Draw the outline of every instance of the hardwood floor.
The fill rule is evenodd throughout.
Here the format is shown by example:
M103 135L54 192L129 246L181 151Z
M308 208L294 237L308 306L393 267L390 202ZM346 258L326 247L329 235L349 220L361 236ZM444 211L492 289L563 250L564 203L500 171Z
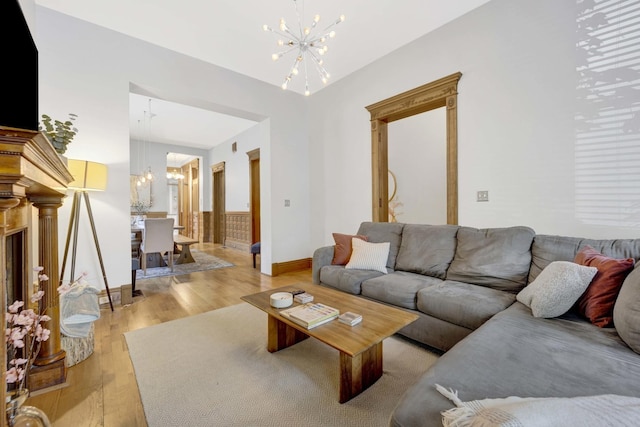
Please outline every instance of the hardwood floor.
M134 298L133 304L123 307L117 305L112 313L108 308L101 311L101 318L95 322L95 341L94 354L82 362L68 369L67 387L30 397L26 404L38 407L46 412L54 427L99 426L113 427L147 426L144 415L138 389L123 333L153 325L240 303L243 295L311 280L311 271L307 270L273 277L262 275L258 269L253 269L251 254L213 244L206 243L193 246L198 250L204 251L233 263L234 267L194 273L187 275L138 280L135 288L142 290L144 295Z

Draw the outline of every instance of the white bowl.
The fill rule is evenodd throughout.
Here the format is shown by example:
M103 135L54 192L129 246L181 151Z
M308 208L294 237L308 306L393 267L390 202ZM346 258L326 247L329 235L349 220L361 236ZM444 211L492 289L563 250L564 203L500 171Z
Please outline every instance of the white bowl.
M288 292L278 292L270 295L270 305L275 308L285 308L291 306L293 302L293 295Z

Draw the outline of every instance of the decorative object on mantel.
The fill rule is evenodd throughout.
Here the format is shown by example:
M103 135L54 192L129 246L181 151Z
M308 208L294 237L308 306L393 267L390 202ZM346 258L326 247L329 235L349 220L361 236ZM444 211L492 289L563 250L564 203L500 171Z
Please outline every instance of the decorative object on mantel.
M48 322L52 318L44 314L45 306L42 300L44 293L40 288L39 283L49 281L48 275L42 273L43 267L33 268L39 278L34 284L34 289L30 300L32 308L26 308L23 301L16 301L7 307L6 332L7 359L9 368L6 372L6 382L11 390L7 390L6 411L8 426L26 425L35 426L50 426L48 418L44 412L37 408L23 405L29 395L27 384L30 370L40 350L41 343L48 340L51 331L43 327L42 322Z
M42 113L42 118L41 125L39 129L45 133L59 155L64 155L67 149L67 145L71 143L73 139L78 132L78 129L73 126L73 121L77 120L77 114L69 113L69 119L65 121L55 120L48 115Z
M275 33L283 37L285 40L279 39L277 43L279 47L283 47L285 49L272 55L272 59L276 61L290 52L297 50L297 54L288 74L285 79L281 87L286 90L292 79L299 74L299 66L303 66L305 77L305 95L310 96L308 77L308 61L310 61L319 74L322 82L326 85L330 75L323 65L323 60L319 57L324 55L328 50L326 43L329 39L335 37L336 32L331 29L345 20L345 16L342 15L322 30L314 32L320 20L320 15L315 15L310 27L303 27L302 24L304 17L304 0L302 0L302 13L299 12L297 0L293 0L298 24L298 28L293 30L289 27L282 17L279 24L279 31L267 25L263 25L263 30Z

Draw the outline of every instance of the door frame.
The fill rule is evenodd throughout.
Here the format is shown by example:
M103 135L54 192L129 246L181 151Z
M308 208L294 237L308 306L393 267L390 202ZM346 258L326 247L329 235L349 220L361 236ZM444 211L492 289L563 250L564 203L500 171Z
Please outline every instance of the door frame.
M226 227L225 223L226 207L225 203L226 197L225 170L225 162L221 162L211 166L212 180L212 220L213 242L216 243L225 244L226 234ZM216 212L216 209L220 209L220 212Z
M251 229L250 233L251 237L251 244L258 242L260 242L260 233L261 235L260 222L261 215L260 210L260 178L259 173L260 163L260 149L258 148L247 152L249 162L250 196L250 219ZM258 170L257 177L253 165L257 162L258 166Z
M370 114L371 128L372 172L372 221L377 222L388 222L388 127L388 123L442 107L446 107L446 148L447 224L458 224L458 165L457 156L458 146L457 123L457 85L463 73L458 72L448 76L389 98L366 107Z

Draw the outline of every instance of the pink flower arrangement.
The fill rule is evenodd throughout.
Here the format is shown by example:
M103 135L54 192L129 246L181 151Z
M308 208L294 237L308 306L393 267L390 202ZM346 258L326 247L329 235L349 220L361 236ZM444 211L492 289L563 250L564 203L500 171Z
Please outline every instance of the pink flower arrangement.
M43 327L41 323L52 319L46 315L41 301L45 292L39 289L39 283L49 280L48 276L42 273L43 267L37 267L33 270L38 274L38 280L35 285L37 289L31 297L31 302L38 305L38 312L31 309L24 309L24 301L16 301L7 308L5 339L7 347L7 357L10 366L6 373L6 384L17 384L16 389L24 389L29 370L33 363L39 351L41 343L48 340L51 331Z
M59 295L63 295L70 291L74 285L75 285L81 282L88 274L87 272L82 272L79 278L74 281L70 283L66 283L61 285L57 288Z

